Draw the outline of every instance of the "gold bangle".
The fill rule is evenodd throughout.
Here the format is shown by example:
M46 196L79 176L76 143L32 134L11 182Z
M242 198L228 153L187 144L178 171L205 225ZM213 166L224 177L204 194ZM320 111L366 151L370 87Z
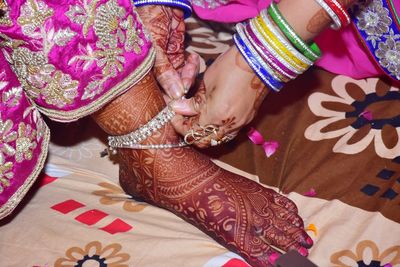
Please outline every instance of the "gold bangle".
M259 31L267 42L276 50L276 52L288 61L288 63L297 69L304 72L308 69L310 65L303 62L286 48L279 40L268 28L261 17L257 15L256 20L256 25Z

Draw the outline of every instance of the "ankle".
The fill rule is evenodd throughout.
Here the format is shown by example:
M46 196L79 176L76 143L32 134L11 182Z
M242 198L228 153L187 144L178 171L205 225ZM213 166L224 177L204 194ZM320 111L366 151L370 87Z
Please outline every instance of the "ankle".
M100 127L107 133L111 135L123 135L131 132L138 128L142 125L146 124L149 120L155 116L165 107L165 103L161 96L160 91L152 74L148 74L137 84L132 87L126 92L115 99L110 103L97 112L92 115L93 118Z

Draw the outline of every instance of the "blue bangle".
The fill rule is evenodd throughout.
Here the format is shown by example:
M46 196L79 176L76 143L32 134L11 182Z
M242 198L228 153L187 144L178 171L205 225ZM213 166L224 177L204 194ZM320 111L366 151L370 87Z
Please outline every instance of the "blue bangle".
M285 84L278 81L267 71L262 67L259 61L256 56L252 54L250 50L246 45L242 39L238 34L234 34L233 39L234 37L234 42L236 46L239 50L246 61L253 70L258 77L270 88L277 92L281 90L284 85Z
M176 7L182 9L184 13L184 17L185 19L191 16L192 12L192 8L190 2L191 1L185 0L133 0L134 5L137 7L149 5L163 5L167 6Z

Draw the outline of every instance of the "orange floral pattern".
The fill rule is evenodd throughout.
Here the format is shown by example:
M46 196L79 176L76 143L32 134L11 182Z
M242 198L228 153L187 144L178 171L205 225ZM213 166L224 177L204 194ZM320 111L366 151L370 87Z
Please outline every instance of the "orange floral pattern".
M375 267L386 266L387 264L391 264L391 266L398 266L400 263L400 246L398 245L390 247L380 253L377 245L373 241L369 240L365 240L358 243L356 248L356 252L349 250L344 250L337 252L332 255L330 260L334 265L331 267L356 267L360 266L369 267Z
M130 212L139 212L143 210L149 204L143 203L138 203L132 199L129 195L125 194L123 190L119 186L105 182L97 184L101 187L105 189L101 190L98 190L91 193L101 197L99 201L104 205L112 205L116 204L123 203L123 210Z
M121 253L122 246L118 243L114 243L104 246L98 241L92 241L83 248L79 247L72 247L67 250L65 254L65 257L57 259L54 265L56 267L62 267L85 266L96 266L119 267L128 267L128 261L131 257L126 253Z

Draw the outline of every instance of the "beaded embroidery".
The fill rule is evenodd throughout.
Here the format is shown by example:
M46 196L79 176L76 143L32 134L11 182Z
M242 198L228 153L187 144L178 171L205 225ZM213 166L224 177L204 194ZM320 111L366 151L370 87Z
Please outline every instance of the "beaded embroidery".
M375 60L384 71L393 79L400 80L400 31L395 22L395 17L389 10L388 3L384 0L365 0L353 7L354 21L360 36L370 51Z
M0 44L7 60L12 66L27 94L33 98L42 97L47 104L62 108L73 103L78 97L82 100L91 99L104 91L104 83L109 79L115 77L124 70L124 64L126 60L124 56L124 50L138 54L142 53L142 46L146 43L140 36L141 30L130 14L125 20L126 12L124 8L119 6L117 0L110 0L98 6L99 0L83 0L71 6L65 14L72 22L81 26L82 33L85 37L92 28L99 41L95 44L78 44L78 54L69 59L68 65L86 71L94 64L101 69L101 74L92 76L92 80L88 83L80 95L78 91L79 82L73 79L70 75L59 70L47 60L50 52L54 46L64 47L78 34L69 27L57 29L45 23L53 17L54 11L41 0L28 0L21 7L17 22L21 27L23 34L34 39L35 52L27 47L25 41L13 39L1 33L2 40Z
M9 17L9 9L5 0L0 0L0 11L4 12L2 13L4 14L0 14L0 27L3 26L12 26L12 22Z
M224 5L228 4L229 0L192 0L192 5L201 7L202 8L214 9Z
M116 0L111 0L101 5L97 9L92 4L98 0L92 1L89 5L85 0L83 6L79 5L71 6L66 15L70 18L72 22L83 25L83 33L87 34L88 28L93 25L94 32L99 39L96 44L97 49L88 44L84 47L80 45L80 54L73 56L68 62L69 65L75 65L83 70L89 69L94 63L102 69L102 77L94 77L85 89L81 99L91 99L102 92L104 83L110 78L117 76L117 74L123 71L123 65L125 61L123 54L124 50L118 47L119 44L123 45L126 51L138 54L142 52L141 46L144 46L144 40L140 38L141 31L136 23L133 23L133 18L130 14L124 21L125 14L125 10L119 6Z
M0 112L0 193L3 192L5 188L9 187L14 176L14 167L26 160L32 160L33 154L33 150L36 149L38 144L42 139L47 130L46 126L40 117L40 115L34 107L29 106L23 111L22 118L27 122L13 122L13 120L8 118L2 119L2 115ZM6 89L9 85L6 74L4 71L0 73L1 106L12 108L18 106L21 102L23 92L21 87L10 87ZM35 129L28 123L35 123Z

